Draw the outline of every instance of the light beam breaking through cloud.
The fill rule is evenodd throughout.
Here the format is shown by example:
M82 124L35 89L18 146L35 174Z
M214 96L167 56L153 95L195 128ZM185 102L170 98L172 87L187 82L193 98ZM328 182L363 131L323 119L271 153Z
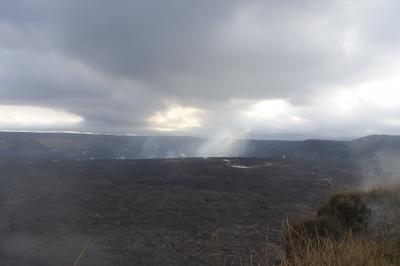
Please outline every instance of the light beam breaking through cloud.
M177 106L172 106L167 110L163 112L158 111L153 114L148 120L152 129L158 131L176 131L197 128L202 127L200 115L202 111L198 108Z

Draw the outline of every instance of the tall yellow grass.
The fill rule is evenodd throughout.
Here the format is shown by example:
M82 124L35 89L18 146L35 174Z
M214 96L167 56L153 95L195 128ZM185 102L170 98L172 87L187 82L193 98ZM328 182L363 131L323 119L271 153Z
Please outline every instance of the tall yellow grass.
M294 237L288 237L284 244L287 251L282 257L280 264L282 266L368 266L384 266L393 265L393 257L394 247L391 241L372 236L360 235L349 232L338 238L334 237L322 237L318 235L311 237L305 234L297 235ZM295 234L297 233L285 228L286 234Z
M394 187L390 189L379 187L366 190L349 190L337 192L324 202L318 211L311 213L305 213L283 226L282 235L282 253L276 261L276 254L269 254L267 247L264 254L257 256L257 260L247 258L241 258L228 264L224 263L219 265L260 266L272 266L276 265L285 266L393 266L400 265L400 187ZM384 222L390 227L372 228L366 226L374 214L367 206L377 206L384 212L399 212L399 215L391 215L383 216Z

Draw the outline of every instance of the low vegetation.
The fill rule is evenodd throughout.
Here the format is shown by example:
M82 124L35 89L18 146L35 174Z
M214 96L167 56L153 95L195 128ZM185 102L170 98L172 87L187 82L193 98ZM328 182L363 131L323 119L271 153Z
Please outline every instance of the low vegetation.
M389 189L381 188L376 188L371 190L345 191L339 192L333 195L325 202L321 206L316 213L307 214L297 218L286 224L283 231L283 254L278 264L284 266L294 265L298 266L329 265L352 266L373 266L400 265L400 232L399 228L400 216L400 188Z
M285 244L290 246L290 253L285 253L279 265L286 266L292 265L301 266L314 266L329 265L352 266L361 266L373 265L377 266L390 265L399 265L394 263L394 259L391 258L394 251L390 241L376 239L372 237L347 233L339 238L325 237L318 236L314 237L310 237L306 235L301 236L302 241L299 246L299 242L289 242Z
M336 192L332 195L314 212L305 212L284 224L282 234L282 251L281 255L272 253L268 248L268 241L266 241L263 255L253 254L234 260L228 261L220 259L215 265L266 266L393 266L400 265L400 186L389 188L379 187L367 190L349 190Z

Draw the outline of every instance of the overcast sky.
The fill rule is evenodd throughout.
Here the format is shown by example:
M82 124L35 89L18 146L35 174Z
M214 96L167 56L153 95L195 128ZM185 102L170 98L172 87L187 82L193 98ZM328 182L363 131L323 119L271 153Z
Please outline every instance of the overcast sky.
M304 138L313 137L339 139L356 137L371 134L400 134L400 1L392 0L315 1L309 0L244 1L234 0L56 0L0 0L0 130L84 131L116 133L265 138Z

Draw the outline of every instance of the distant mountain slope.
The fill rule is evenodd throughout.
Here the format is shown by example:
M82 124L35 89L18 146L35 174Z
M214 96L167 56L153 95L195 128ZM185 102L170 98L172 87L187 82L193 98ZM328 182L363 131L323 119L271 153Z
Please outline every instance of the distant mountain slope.
M77 160L100 159L135 159L177 157L294 157L306 159L324 158L329 159L345 159L356 156L360 157L375 153L382 150L400 151L400 136L370 136L350 141L309 140L299 141L255 140L238 139L234 140L190 137L166 136L130 136L53 133L5 132L0 132L0 158L17 159L23 158L28 159L64 159Z
M400 136L386 135L372 135L353 140L350 144L351 150L355 153L359 155L364 155L374 153L381 151L392 152L396 152L400 151Z

